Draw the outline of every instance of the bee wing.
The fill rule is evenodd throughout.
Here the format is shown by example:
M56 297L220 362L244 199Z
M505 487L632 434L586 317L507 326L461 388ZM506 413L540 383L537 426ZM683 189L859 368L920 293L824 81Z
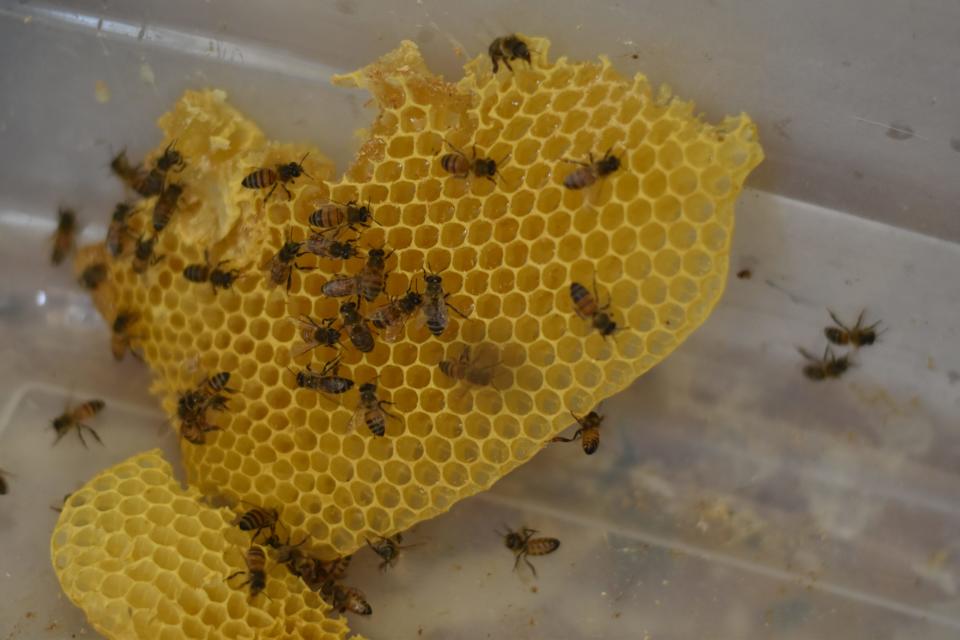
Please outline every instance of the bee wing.
M291 351L291 355L293 358L297 358L311 351L319 345L318 343L314 342L305 342L296 345Z
M366 410L363 404L361 403L354 412L348 425L349 430L353 431L365 425L365 416Z
M406 322L406 318L392 324L388 325L384 332L384 340L389 343L394 343L403 337Z

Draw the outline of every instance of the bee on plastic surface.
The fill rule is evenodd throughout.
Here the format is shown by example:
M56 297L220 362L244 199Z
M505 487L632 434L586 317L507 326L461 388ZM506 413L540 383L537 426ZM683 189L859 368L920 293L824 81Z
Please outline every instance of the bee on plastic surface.
M838 357L834 354L831 347L827 345L821 358L817 358L801 347L798 351L810 364L805 365L802 370L805 377L814 381L819 381L831 378L838 378L844 374L852 365L849 354Z
M351 428L364 423L374 436L384 436L387 417L400 421L399 417L385 410L383 405L392 405L392 402L379 399L376 382L366 382L358 388L360 399L351 421Z
M154 254L155 247L158 236L154 235L146 239L141 235L136 242L132 264L132 270L138 274L144 274L150 266L154 265L161 261L165 256Z
M109 224L106 239L106 245L108 250L113 257L119 256L123 253L125 246L125 241L129 235L128 224L128 220L134 208L128 203L121 202L116 205Z
M326 600L331 607L341 613L347 611L359 615L367 616L372 614L372 608L366 600L365 594L357 588L345 586L331 579L326 581L320 589L321 596Z
M424 301L421 307L422 317L431 333L436 336L440 336L445 330L449 322L448 307L465 319L468 317L446 300L451 294L444 291L440 272L428 272L424 270L424 277L426 288L423 297Z
M594 411L590 411L587 415L582 417L578 416L571 411L571 414L577 422L579 427L571 438L567 438L559 436L552 438L551 442L570 442L580 439L584 453L588 455L595 453L599 446L600 434L600 427L604 419L603 416Z
M188 264L183 271L183 276L189 281L196 283L210 282L213 292L216 293L218 289L229 290L242 273L239 269L220 269L221 265L228 264L228 260L222 260L214 265L210 263L207 250L204 254L205 263Z
M287 194L288 200L294 197L288 188L287 183L291 184L302 175L312 178L301 165L309 154L309 152L303 156L299 162L293 162L278 164L273 169L264 167L257 169L245 176L241 182L242 187L249 189L261 189L270 188L265 200L269 200L278 185L282 187Z
M527 44L515 34L496 38L489 46L488 51L493 67L493 73L497 73L500 61L511 71L514 71L509 62L520 59L531 65L531 54Z
M402 545L403 539L401 532L389 537L377 536L377 541L366 540L368 546L380 557L382 561L379 566L380 571L385 571L395 565L399 557L401 550L414 547L419 545Z
M326 363L320 372L314 372L309 364L306 369L295 373L297 387L334 395L338 395L349 391L355 383L347 378L339 376L340 358L338 357Z
M854 326L850 328L840 321L833 311L827 310L836 326L824 327L824 334L828 341L836 345L850 345L856 348L873 345L876 341L879 334L876 330L881 321L876 322L868 326L862 326L865 310L861 311Z
M0 470L0 495L7 495L9 491L9 484L7 480L7 476L12 475L7 472L1 469Z
M88 447L83 437L84 429L89 433L102 445L102 441L96 431L84 422L94 417L105 408L105 401L94 399L83 403L73 408L69 408L62 414L53 420L52 424L56 434L55 444L59 442L71 429L75 429L82 444Z
M509 158L509 154L499 161L477 155L475 144L473 147L472 156L468 157L464 152L448 141L446 141L454 152L442 156L440 160L442 168L453 176L459 178L467 178L471 173L477 177L489 179L493 183L498 175L498 166L502 166Z
M79 284L83 287L89 290L95 290L105 281L108 275L108 268L105 262L97 262L89 265L84 269L78 279Z
M237 517L231 524L236 525L241 531L253 531L252 539L255 539L263 530L269 530L271 537L275 536L275 532L276 526L279 521L279 514L278 510L272 508L268 509L251 505L252 507Z
M60 265L74 246L77 227L76 220L76 214L72 210L64 208L60 208L58 212L58 223L52 239L53 247L51 255L51 261L53 265Z
M521 560L525 562L536 578L537 573L535 568L527 556L540 556L552 553L560 547L560 542L557 538L547 537L533 538L537 531L523 526L519 531L513 531L507 528L506 533L496 532L504 538L504 543L507 548L514 552L515 556L514 570L516 571Z
M301 271L312 271L311 267L300 266L295 263L296 259L304 255L303 243L290 240L289 235L282 247L270 260L265 267L269 274L269 284L271 288L282 285L286 282L286 290L289 292L292 281L292 275L294 268Z
M152 216L152 224L155 232L160 233L169 223L176 209L180 198L183 192L183 186L178 183L172 183L165 186L162 190L154 205Z
M112 325L111 340L111 352L116 360L122 360L126 353L130 348L132 339L137 336L131 335L130 330L140 317L138 313L130 311L120 310L117 314Z
M248 579L239 585L239 589L249 585L251 597L255 597L266 587L266 554L261 546L251 545L245 555L245 562L247 567L247 571L237 571L226 578L226 582L240 575L246 575Z
M564 159L565 162L576 164L581 166L564 178L563 184L567 189L578 190L591 186L599 179L612 174L620 168L621 162L618 157L610 153L611 149L608 149L602 158L594 162L592 151L589 155L589 163L570 159Z
M598 301L600 296L597 292L596 278L594 277L593 294L584 286L577 282L573 282L570 287L570 293L575 312L582 319L590 321L593 327L597 329L604 338L613 334L618 330L617 325L608 312L611 303L608 299L607 304L601 306Z
M386 262L394 252L386 253L382 248L371 248L367 254L367 261L357 277L357 288L360 295L368 302L372 302L380 295L386 284L387 275L386 270Z
M368 318L373 325L384 332L384 340L389 343L395 342L401 338L407 321L411 317L416 313L423 301L421 294L416 291L408 290L404 296L392 299L388 302L374 309Z
M159 194L163 184L162 176L158 176L145 172L140 165L131 165L124 149L112 158L110 165L112 171L125 185L145 198Z
M307 237L303 244L303 248L307 252L322 258L345 260L350 259L359 255L355 242L350 240L341 242L335 239L335 236L330 236L329 231L313 233Z
M373 350L375 345L373 334L367 325L367 320L359 313L357 302L345 302L340 307L340 311L342 319L342 324L351 342L356 349L363 353L367 353Z
M480 362L479 358L472 358L471 346L465 346L457 358L441 360L438 365L442 373L453 380L464 381L477 386L486 386L492 384L496 373L496 367L501 363L493 362L488 364Z
M332 326L336 318L326 318L319 323L305 315L293 320L299 325L301 338L305 342L293 350L293 357L298 357L320 346L332 348L339 348L342 335L340 330Z
M339 229L348 228L353 231L357 231L357 227L369 227L371 223L376 222L369 205L361 205L355 201L350 201L346 203L339 203L331 201L322 205L310 214L308 219L311 226L324 229Z

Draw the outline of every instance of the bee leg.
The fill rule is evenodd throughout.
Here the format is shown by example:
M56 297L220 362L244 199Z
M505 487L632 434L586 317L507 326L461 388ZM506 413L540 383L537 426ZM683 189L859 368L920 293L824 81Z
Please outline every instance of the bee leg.
M446 306L455 312L463 318L468 320L468 316L463 313L453 305L448 302L445 302ZM445 298L450 295L446 294Z
M76 429L77 431L78 436L81 442L85 448L89 448L83 437L82 432L82 428L78 425Z
M511 66L508 58L504 57L503 60L504 65L508 68L507 69L513 72L513 70Z
M265 202L269 201L270 198L275 190L278 183L274 183L274 184L269 191L264 201Z
M292 194L285 184L281 182L281 185L286 193L288 197L288 200L292 200L293 198Z
M828 313L835 324L839 327L843 329L848 332L851 331L839 319L836 315L832 310L828 309ZM862 311L855 328L858 328L862 317L863 313Z
M245 571L241 570L235 572L226 578L225 577L225 581L228 581L240 575L245 573Z
M97 432L92 428L86 425L78 425L78 432L83 429L86 429L89 433L93 435L97 442L103 447L103 443Z
M537 577L537 573L535 568L534 566L529 560L526 556L526 554L524 554L524 560L527 566L531 569L532 573L535 578Z

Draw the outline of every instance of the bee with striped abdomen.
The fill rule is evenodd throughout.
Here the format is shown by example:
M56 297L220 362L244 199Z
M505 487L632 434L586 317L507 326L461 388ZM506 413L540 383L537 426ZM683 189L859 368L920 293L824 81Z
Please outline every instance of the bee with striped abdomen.
M180 152L173 148L174 140L165 149L163 153L156 161L153 168L143 177L135 188L142 195L147 196L159 193L162 200L166 187L167 173L172 170L181 171L185 168L186 164ZM157 221L155 210L154 224L156 227ZM173 198L171 193L167 198Z
M296 259L304 255L302 242L293 241L288 237L281 248L271 259L265 267L269 274L269 284L272 288L286 283L286 289L288 293L292 282L292 274L294 269L302 271L311 271L312 267L306 267L295 264Z
M239 585L240 589L250 584L250 593L251 597L255 597L266 587L266 556L262 548L252 544L245 555L246 571L237 571L226 578L226 582L240 575L247 575L247 580Z
M89 290L95 290L105 281L108 275L108 268L105 262L97 262L89 265L84 269L78 279L80 285Z
M116 205L107 231L106 244L108 250L113 257L120 256L124 250L124 246L129 234L127 222L134 209L129 203L121 202Z
M271 536L275 535L275 529L279 519L279 514L278 510L273 508L267 509L253 505L252 508L247 510L235 519L231 524L236 525L241 531L253 531L252 537L253 541L263 530L269 530Z
M209 398L224 393L236 393L237 390L227 386L232 375L226 371L222 371L204 379L198 386L198 390L205 394Z
M202 445L206 444L206 434L212 432L221 430L221 428L207 422L205 414L201 413L200 415L192 416L181 421L180 436L192 444L197 445Z
M502 62L511 72L513 70L509 62L519 59L523 60L531 65L531 54L528 45L520 38L514 34L497 38L488 46L488 53L491 59L493 68L493 73L497 73L499 66L498 62Z
M400 532L391 537L378 536L377 542L371 542L368 538L366 541L369 547L380 557L382 561L379 566L380 571L386 571L386 569L394 566L399 558L400 550L414 547L419 545L402 545L403 538Z
M359 388L360 399L350 423L351 428L364 423L374 436L384 436L387 418L392 418L401 421L399 417L385 410L382 406L394 404L389 401L379 399L375 381L362 384Z
M828 309L828 313L836 326L831 326L824 328L824 334L828 341L837 345L852 345L855 349L865 346L874 345L879 334L876 330L881 321L876 322L868 326L862 326L865 310L861 311L854 326L849 328L840 321L833 311Z
M499 161L477 155L476 145L473 145L472 156L468 158L466 154L450 142L445 140L454 152L443 155L440 160L441 166L446 172L457 178L467 178L471 173L477 177L489 179L493 183L498 175L498 168L509 159L510 153Z
M241 183L242 187L250 189L261 189L270 188L265 200L269 200L278 185L282 187L287 194L289 199L293 198L292 194L288 188L286 183L292 183L302 175L312 178L306 171L302 164L310 152L303 155L299 162L292 162L275 165L275 168L258 168L244 177Z
M154 205L152 217L153 228L156 233L160 233L168 224L173 215L176 210L179 199L183 192L183 186L178 183L172 183L166 185L162 190Z
M336 318L327 318L318 323L308 316L303 315L300 319L294 319L300 328L300 334L304 344L298 346L293 352L293 357L298 357L320 346L335 348L340 347L341 331L333 326Z
M119 310L112 325L111 342L111 352L116 360L122 360L126 353L130 348L132 339L137 336L131 335L130 330L132 326L139 318L139 314L131 311Z
M339 376L340 356L326 363L320 372L314 372L309 364L306 369L295 373L297 388L304 388L333 395L338 395L346 392L353 387L354 382L347 378Z
M604 305L599 305L599 295L597 291L596 279L594 276L593 294L584 286L577 282L573 282L570 287L570 294L576 314L582 319L590 321L593 327L597 329L604 338L613 334L618 330L617 324L607 311L611 304L610 300Z
M408 290L406 294L399 298L392 299L388 302L374 309L368 318L376 328L384 331L384 340L389 343L395 342L402 336L406 321L416 313L423 301L421 294L416 291Z
M325 582L320 590L321 595L328 604L340 613L347 611L360 615L366 616L372 614L372 608L366 600L365 594L357 588L345 586L331 579Z
M386 262L394 252L386 253L382 248L371 248L367 254L367 261L357 277L357 288L360 295L369 302L373 302L380 294L385 287L387 278L386 267Z
M496 367L501 363L493 362L488 364L480 362L479 358L473 359L470 346L465 346L457 358L441 360L438 365L442 373L453 380L464 381L477 386L486 386L492 384L496 373Z
M328 297L346 297L356 295L358 292L360 279L358 275L339 275L325 282L321 287L321 293Z
M584 452L588 455L592 455L598 449L600 436L599 430L604 418L603 416L594 411L590 411L587 415L582 417L578 416L571 411L571 414L577 422L579 427L571 438L567 438L559 436L552 438L550 442L570 442L580 439Z
M150 197L159 193L163 186L162 175L159 180L154 176L149 174L139 165L131 165L124 149L111 160L110 166L112 171L125 185L144 197Z
M360 313L358 309L358 304L354 302L345 302L340 307L340 311L342 319L342 326L346 331L351 342L356 349L363 353L367 353L373 350L375 345L374 341L373 334L367 325L367 321Z
M239 269L220 269L221 265L228 264L228 260L221 260L214 265L210 263L208 252L204 250L204 256L205 262L191 264L184 268L183 275L190 282L201 283L210 282L214 294L219 289L229 290L242 273Z
M60 208L58 212L58 223L52 239L53 247L51 255L51 262L55 265L59 265L73 248L75 243L76 227L76 215L72 210L64 208Z
M274 550L277 562L281 564L288 565L292 572L296 573L296 568L301 561L306 556L299 548L308 541L306 536L298 543L294 544L290 544L290 536L288 535L286 542L281 542L279 535L274 532L263 542Z
M62 414L53 420L52 424L56 434L55 444L59 442L71 429L75 429L82 444L88 447L83 437L83 430L87 431L102 445L102 441L96 431L83 422L94 417L105 408L105 402L98 399L90 400L71 409L69 408Z
M538 556L550 554L559 549L560 543L559 539L549 537L533 538L537 531L523 526L519 531L512 531L508 527L506 533L496 532L503 537L505 546L515 553L514 571L516 571L522 558L532 572L537 577L536 569L529 560L527 556Z
M828 344L821 359L817 358L802 348L798 348L799 353L806 359L812 363L803 366L803 374L809 379L815 381L819 381L831 378L838 378L844 374L852 365L849 354L844 355L838 358L833 352L831 347Z
M132 268L133 272L141 275L146 272L149 267L156 264L164 258L164 255L155 255L154 251L158 237L156 234L147 239L141 234L136 243L132 264Z
M444 292L440 272L428 272L424 270L424 278L426 286L424 297L424 301L421 307L422 318L433 335L440 336L445 330L449 322L448 307L465 319L468 317L446 300L452 294Z
M376 222L369 205L360 205L355 201L350 201L346 203L338 203L332 201L322 205L311 213L308 220L311 226L326 229L339 229L348 228L353 231L357 231L357 227L369 227L372 222Z
M305 251L322 258L345 260L350 259L359 255L355 242L350 240L342 242L337 240L328 233L332 230L326 230L328 231L312 233L304 242L303 246Z
M612 147L605 152L601 159L594 161L593 154L589 153L589 163L565 158L565 162L581 165L564 178L563 184L567 189L578 190L591 186L599 179L612 174L620 168L621 162L617 156L610 154Z

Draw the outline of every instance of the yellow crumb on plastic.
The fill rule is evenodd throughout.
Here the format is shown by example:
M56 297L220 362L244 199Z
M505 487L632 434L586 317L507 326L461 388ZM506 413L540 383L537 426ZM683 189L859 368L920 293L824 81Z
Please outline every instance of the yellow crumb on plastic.
M142 62L139 67L139 76L141 81L146 84L153 85L155 84L155 76L154 72L152 68L147 62Z
M109 87L105 81L101 80L96 80L94 89L95 97L98 103L105 104L109 102L111 98L111 93Z
M381 108L354 160L337 183L331 165L315 148L267 142L260 130L226 103L223 91L189 92L159 122L166 136L152 157L174 140L189 164L176 178L187 186L181 205L156 247L165 258L142 276L132 273L129 256L111 263L111 305L98 305L109 321L120 307L140 313L141 347L167 414L175 415L177 395L212 372L228 370L237 392L205 445L181 444L188 480L202 492L277 508L295 539L308 534L326 558L351 553L369 537L401 531L488 487L531 457L579 414L619 391L672 352L709 315L725 287L736 200L746 176L763 158L753 122L744 114L711 126L699 118L693 104L651 87L642 75L624 79L603 56L598 63L549 62L549 41L528 37L534 59L493 76L486 56L470 61L463 80L452 84L431 73L411 41L360 71L333 79L340 86L367 88ZM415 281L422 291L422 267L440 270L452 304L469 314L466 321L452 313L448 330L438 339L411 319L403 339L391 345L380 339L368 355L346 348L341 374L361 383L375 378L403 422L389 421L385 438L350 428L357 388L332 402L297 386L289 370L323 363L323 348L292 360L290 350L301 341L291 318L305 313L315 318L336 317L339 301L321 297L320 288L334 273L355 273L362 263L300 258L313 271L295 272L290 292L268 288L261 271L288 233L302 241L309 213L328 200L369 202L378 223L363 233L362 248L384 244L395 251L387 293L400 296ZM494 351L500 363L496 388L467 388L442 376L437 363L458 356L465 345ZM594 277L623 331L605 340L574 314L568 290L572 280L590 286ZM496 159L509 156L498 181L452 178L439 167L446 141ZM292 184L293 200L241 188L241 179L253 169L298 160L309 150L305 168L316 180L302 177ZM217 294L182 277L184 266L202 261L204 250L251 275ZM610 149L622 160L623 168L581 192L564 189L563 178L576 168L563 158L583 159ZM154 199L148 199L132 220L135 233L147 227Z
M343 617L328 617L329 606L283 566L269 562L266 591L251 600L248 591L224 580L229 574L245 570L244 554L250 543L248 534L231 525L234 515L230 510L208 507L194 488L182 489L158 449L138 455L99 474L66 500L51 541L51 561L66 595L82 609L96 630L107 638L295 638L329 640L347 638L348 628Z

